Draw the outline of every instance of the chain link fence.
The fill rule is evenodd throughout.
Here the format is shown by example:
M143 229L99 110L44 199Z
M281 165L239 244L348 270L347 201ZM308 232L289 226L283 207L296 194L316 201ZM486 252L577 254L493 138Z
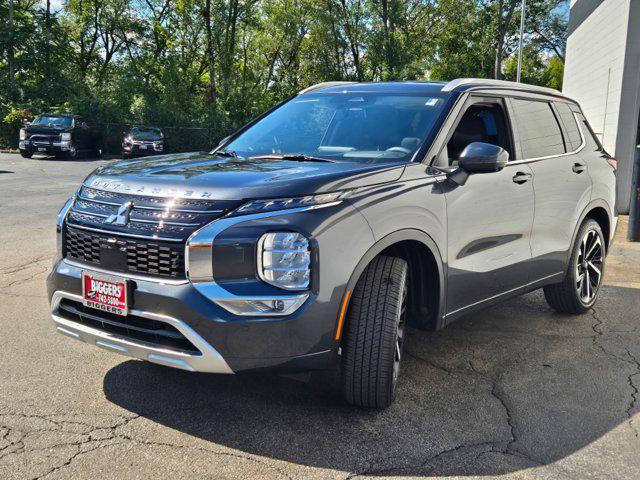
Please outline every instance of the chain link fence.
M165 137L165 152L172 153L195 151L210 151L225 135L217 129L206 127L182 126L166 126L120 123L89 123L101 133L103 141L103 153L110 155L119 155L122 150L122 142L125 135L134 125L156 127L161 129ZM17 149L18 145L19 130L22 126L22 119L17 117L10 122L3 122L0 117L0 148Z

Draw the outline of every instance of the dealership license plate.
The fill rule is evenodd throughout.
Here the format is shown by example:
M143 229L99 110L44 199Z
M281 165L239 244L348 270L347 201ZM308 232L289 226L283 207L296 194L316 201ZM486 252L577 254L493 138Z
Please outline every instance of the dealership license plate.
M47 150L47 148L45 147L40 147L39 146L38 151L43 152Z
M83 272L82 276L83 294L83 304L88 307L110 313L125 316L128 314L128 288L127 281L116 277L101 275L87 272Z

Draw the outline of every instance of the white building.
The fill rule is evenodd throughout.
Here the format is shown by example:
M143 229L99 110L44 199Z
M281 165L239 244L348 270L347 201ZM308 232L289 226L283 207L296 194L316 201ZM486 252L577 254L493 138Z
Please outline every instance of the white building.
M628 213L633 164L636 155L640 155L640 122L640 0L571 0L564 78L563 92L580 103L588 120L608 152L618 160L618 195L617 206L620 213Z

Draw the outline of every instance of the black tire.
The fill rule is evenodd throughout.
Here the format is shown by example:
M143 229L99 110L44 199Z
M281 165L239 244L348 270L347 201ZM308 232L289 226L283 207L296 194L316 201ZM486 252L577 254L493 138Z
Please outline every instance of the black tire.
M24 158L29 159L32 157L33 153L29 151L25 150L20 150L20 155Z
M80 157L80 153L78 149L77 149L75 145L71 144L70 146L70 150L66 153L66 158L70 160L78 160Z
M582 314L589 310L596 302L604 274L606 253L605 248L605 240L600 225L592 219L586 219L582 224L575 239L566 273L562 282L544 287L544 293L547 303L555 310L561 313L576 314ZM590 262L589 255L585 255L585 251L600 258ZM593 244L589 244L589 239L593 240ZM592 279L597 277L597 282ZM599 269L599 274L595 274Z
M347 317L347 330L343 349L342 378L343 391L347 402L358 406L378 408L387 408L393 401L395 396L405 335L405 318L408 287L408 267L405 261L397 257L379 256L372 261L363 273L357 283L352 296Z

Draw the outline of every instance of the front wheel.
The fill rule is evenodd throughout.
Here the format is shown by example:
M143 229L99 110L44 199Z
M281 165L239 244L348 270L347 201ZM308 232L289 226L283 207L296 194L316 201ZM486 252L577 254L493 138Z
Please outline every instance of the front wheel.
M79 157L79 152L75 144L73 144L73 143L69 145L69 149L66 155L66 158L70 160L77 160Z
M20 150L20 155L24 158L28 159L32 157L33 153L29 151L25 150Z
M408 289L408 265L401 257L379 256L372 261L361 276L354 289L349 308L347 319L348 323L343 351L342 376L343 391L347 401L353 405L378 408L385 408L393 402L395 396L404 346Z
M597 222L591 219L586 219L581 226L575 240L564 280L560 283L544 287L544 292L547 303L557 311L562 313L579 314L586 312L595 304L604 275L605 259L605 241L601 228Z

